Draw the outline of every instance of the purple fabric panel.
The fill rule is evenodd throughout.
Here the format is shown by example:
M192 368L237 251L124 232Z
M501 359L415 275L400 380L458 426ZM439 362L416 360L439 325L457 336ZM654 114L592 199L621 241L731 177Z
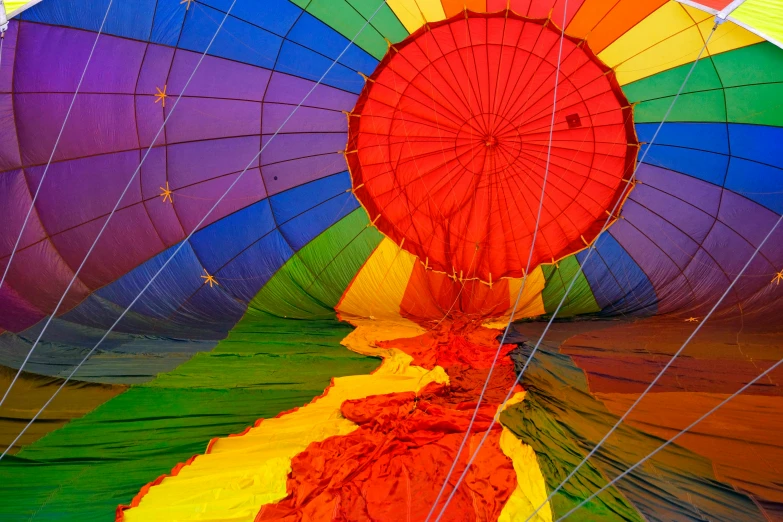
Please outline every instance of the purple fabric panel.
M13 111L13 102L10 94L0 94L0 172L20 167L21 163ZM18 32L18 22L11 21L5 35L2 59L0 66L0 93L10 93L11 89L16 47L16 43Z
M149 147L156 135L159 135L155 145L161 145L165 144L166 132L166 127L162 130L164 118L164 108L161 101L152 96L144 95L134 97L136 120L136 128L140 147L145 149Z
M697 243L701 243L705 237L715 219L714 215L707 214L698 207L685 202L677 197L648 186L642 185L636 187L632 193L630 199L647 208L670 223Z
M705 241L704 247L697 252L690 263L683 272L691 286L691 295L690 303L701 313L706 312L717 300L722 292L731 284L729 279L720 267L709 254L709 251L719 246L721 241L726 241L727 237L721 237L720 231L714 229ZM727 303L734 300L727 296Z
M17 21L13 20L9 22L9 26L5 34L5 38L3 46L2 63L0 63L0 93L7 93L11 92L11 88L15 61L19 25Z
M181 189L174 193L174 206L186 234L191 232L214 204L224 193L240 173L236 173L207 181ZM202 228L222 218L229 214L266 198L265 190L258 168L248 170L231 190L203 224Z
M17 47L17 53L20 59L14 78L14 90L19 93L34 92L61 93L74 93L95 40L95 33L47 25L25 23L20 31ZM81 88L80 93L133 93L146 44L142 42L102 34L98 42Z
M133 151L89 157L50 165L46 179L41 188L36 205L41 221L48 233L52 235L109 213L139 164L139 151ZM142 201L138 176L120 203L120 208ZM32 193L40 182L45 166L26 168L27 178Z
M157 93L157 89L163 90L166 85L169 72L174 54L174 49L157 45L149 44L139 74L135 92L139 94L153 95ZM169 94L169 87L165 91Z
M701 180L666 169L647 164L643 164L638 168L637 177L644 185L649 185L667 193L674 195L678 198L700 209L710 215L716 215L720 204L721 188ZM630 193L635 194L636 189Z
M336 111L302 106L293 114L280 133L303 132L313 133L326 132L332 132L347 133L347 118L344 113ZM262 130L263 134L273 134L278 131L285 120L295 110L295 105L265 103L263 109Z
M166 185L166 159L167 151L165 147L152 148L141 170L141 179L142 193L145 200L144 205L148 215L163 243L168 247L182 240L185 236L172 203L168 201L164 202L160 194Z
M316 82L285 74L276 72L272 76L264 102L275 102L296 105L300 103ZM351 111L355 105L358 97L357 95L320 84L307 99L304 104L308 106L328 108L340 111Z
M210 97L254 101L262 101L270 75L269 70L215 57L207 56L200 65L186 91L184 96L195 97ZM177 50L168 80L169 95L175 96L181 93L183 86L196 67L200 54L182 50Z
M169 48L153 45L149 45L139 76L136 89L137 95L135 99L136 123L139 142L141 147L148 148L154 137L163 126L164 100L155 97L159 90L168 92L166 85L166 79L170 68L174 50ZM156 144L165 144L165 128ZM174 103L173 98L169 97L165 100L167 106Z
M670 311L677 309L686 304L690 296L686 282L676 264L670 259L664 255L660 247L642 233L626 219L617 221L610 229L612 235L629 254L645 273L652 283L659 301L659 312ZM680 278L678 289L669 283Z
M138 144L134 113L134 99L133 95L85 94L77 97L55 156L55 161L137 148ZM25 165L46 164L72 98L72 94L15 94L14 99L14 108L16 112L19 138Z
M718 221L703 246L725 274L729 280L733 280L752 256L755 248L743 238L724 224ZM756 255L748 268L733 288L733 293L744 299L756 292L759 288L768 285L772 276L776 271L762 255ZM714 288L712 300L716 301L726 287ZM725 308L732 299L733 295L729 295L721 306Z
M35 307L46 313L52 312L70 280L73 275L73 271L63 260L51 241L43 241L17 252L8 274L7 282ZM65 300L62 310L66 310L75 305L89 294L89 289L77 279Z
M6 282L0 290L0 310L4 310L0 317L0 331L7 330L18 332L27 328L46 316L25 300ZM4 264L0 261L0 270L4 269Z
M261 156L261 165L263 166L295 159L312 156L339 152L345 150L346 140L345 134L331 133L286 134L282 133L275 137L273 143L265 149ZM272 136L264 136L263 142L267 143Z
M746 198L731 191L725 190L718 218L749 242L754 248L758 246L766 235L773 227L779 216L768 209ZM767 242L760 253L777 266L783 267L783 226L779 226Z
M168 177L171 188L175 189L227 174L242 171L257 154L259 149L259 136L232 138L216 140L169 145L167 153ZM258 167L257 158L250 167Z
M28 210L30 206L32 197L23 173L20 169L0 174L0 224L0 259L10 256ZM46 233L38 218L37 212L33 212L28 223L19 245L20 250L46 237Z
M270 196L308 182L348 170L343 154L337 153L324 155L283 162L263 167L262 172L266 186Z
M692 256L697 250L699 244L686 234L658 215L639 205L629 199L624 206L624 218L646 236L662 250L661 254L665 253L680 269L686 266ZM706 225L707 231L712 222ZM664 216L669 216L665 212Z
M116 212L94 249L81 273L80 278L93 290L105 285L129 271L161 251L164 247L142 204L137 204ZM77 267L97 235L106 218L102 217L52 237L53 243L70 266Z
M13 108L12 94L0 94L0 172L6 171L20 167L21 165L19 146L17 138L16 123Z
M171 143L241 136L259 135L261 126L261 104L257 102L187 97L181 99L176 110L169 120L166 126L167 143ZM166 105L166 111L172 110L173 102Z

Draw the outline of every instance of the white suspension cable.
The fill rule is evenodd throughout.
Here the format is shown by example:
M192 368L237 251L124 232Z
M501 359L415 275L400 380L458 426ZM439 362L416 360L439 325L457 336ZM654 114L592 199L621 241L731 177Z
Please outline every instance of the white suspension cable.
M482 388L469 424L450 468L438 494L431 507L425 522L429 521L437 506L456 467L457 463L468 440L493 373L496 364L525 288L531 265L537 239L544 201L547 181L551 163L551 154L556 113L560 71L567 16L568 0L565 0L563 10L563 20L556 67L553 96L553 103L548 140L548 146L543 179L533 236L526 265L521 284L510 315L509 321L502 336ZM457 490L465 474L463 473L447 499L437 517L436 522L440 521Z
M620 480L669 445L712 414L746 390L758 381L773 371L783 363L783 359L779 359L775 364L771 366L724 400L704 414L695 421L686 427L659 447L595 492L561 517L557 519L557 522L566 518L572 514L585 504ZM742 270L745 270L763 245L783 220L782 215L767 235L762 243ZM695 335L698 330L703 323L703 321L691 336ZM721 299L729 292L727 291Z
M529 521L545 505L551 500L554 496L578 471L624 421L634 408L655 385L661 377L682 352L693 337L723 300L758 252L765 242L762 242L751 258L710 312L705 319L688 338L643 392L626 412L599 442L554 490L550 493L542 504L538 506L525 522ZM639 167L643 162L658 134L670 113L679 96L682 92L696 66L701 58L717 28L720 22L717 18L707 39L688 72L681 86L658 127L634 172L634 178ZM534 354L535 350L532 351L519 376L523 374ZM584 265L587 261L587 256L577 274L581 273ZM575 282L576 276L571 283L571 288ZM548 324L541 339L547 332ZM588 256L592 253L593 249L591 249Z
M348 50L374 17L387 2L383 0L372 14L365 22L358 32L317 81L269 139L225 191L216 201L204 216L185 238L181 241L179 245L130 303L99 340L72 371L54 393L27 424L16 438L0 456L0 461L4 457L27 430L43 412L76 373L114 329L117 325L179 252L188 242L192 236L203 224L257 159L280 132L304 103L321 83ZM237 2L234 0L231 7ZM222 22L218 30L222 27Z
M597 240L608 228L621 203L632 186L639 168L643 162L680 96L720 22L716 20L713 27L696 59L693 63L680 87L663 117L634 170L620 196L613 207L600 231L587 251L584 261L580 264L561 299L523 367L505 398L499 410L503 409L512 396L514 388L519 384L528 366L558 314L592 254L596 249ZM469 468L472 464L489 435L492 428L497 421L498 416L494 416L488 429L485 433L468 463L457 486L466 475ZM553 493L540 505L533 512L524 522L530 521L552 498Z
M0 402L1 407L18 379L51 322L56 316L69 291L77 279L87 261L132 184L153 147L179 103L187 88L197 71L234 6L237 0L233 0L232 3L205 50L201 55L196 65L177 98L171 110L164 120L137 167L132 175L89 249L75 272L53 311L48 317L42 329L26 356Z
M55 154L79 92L103 30L114 0L110 0L82 72L72 97L61 127L55 141L54 145L23 222L0 281L0 289L5 281L29 220ZM43 334L43 330L29 351L0 401L0 407L2 406L22 372L38 342ZM55 315L71 286L70 284L51 316ZM2 56L1 48L2 43L0 43L0 60ZM44 330L49 323L47 320ZM1 36L4 38L4 31Z

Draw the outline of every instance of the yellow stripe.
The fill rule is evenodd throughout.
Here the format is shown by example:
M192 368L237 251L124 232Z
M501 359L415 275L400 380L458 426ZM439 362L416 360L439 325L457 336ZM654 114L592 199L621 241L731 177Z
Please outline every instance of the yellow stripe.
M433 22L445 19L445 14L442 6L440 0L387 0L388 5L408 31L410 33L414 32L427 22Z
M220 439L213 445L211 453L198 456L191 465L182 468L177 476L166 478L160 485L152 487L137 507L124 512L126 522L214 521L253 521L261 505L280 500L286 496L286 481L292 458L306 449L309 444L337 435L345 435L357 429L357 425L341 417L340 406L344 401L379 394L417 391L431 382L448 383L448 377L440 366L431 371L410 365L411 357L396 349L386 350L375 347L368 339L381 340L390 336L413 336L423 333L422 328L373 322L361 324L343 343L363 353L384 356L383 365L374 374L336 378L325 396L296 411L274 419L267 419L244 435Z
M712 15L679 3L672 1L665 4L627 32L599 54L599 58L615 71L619 83L623 85L693 61L697 58L714 23ZM732 23L725 23L719 26L704 55L721 53L762 41L759 37Z
M356 276L338 305L337 309L341 318L350 321L352 317L358 317L404 321L399 314L400 307L416 258L389 239L384 238Z
M546 313L544 306L542 294L546 281L546 279L540 266L530 273L525 284L525 288L514 315L515 320L530 317L534 317L542 315ZM521 287L522 279L509 279L509 287L510 307L503 316L495 318L483 324L486 328L504 329L509 321L511 312L518 295Z

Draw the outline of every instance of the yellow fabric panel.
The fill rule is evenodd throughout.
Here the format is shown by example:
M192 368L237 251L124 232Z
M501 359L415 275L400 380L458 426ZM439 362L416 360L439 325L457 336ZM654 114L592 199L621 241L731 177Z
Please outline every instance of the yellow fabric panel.
M529 275L525 284L525 288L513 317L515 320L543 315L545 311L542 295L546 280L540 266L533 270ZM510 308L503 316L492 319L484 323L484 326L489 328L504 329L507 325L509 321L511 312L516 301L522 282L522 278L517 279L509 279Z
M400 248L390 239L384 238L349 285L337 308L341 318L349 320L349 316L396 320L400 319L400 307L416 258L406 251Z
M376 340L381 332L418 336L419 331L413 327L373 322L370 326L357 328L346 340L346 344L364 353L385 356L381 366L374 374L336 378L333 385L324 396L295 411L274 419L266 419L243 435L219 439L212 447L210 453L198 456L191 464L182 468L177 476L165 478L160 485L152 487L137 507L125 511L125 522L218 521L252 522L261 505L283 499L286 494L286 480L292 458L306 449L309 444L332 436L349 434L358 427L340 415L340 406L344 401L378 394L417 391L431 382L448 383L448 377L440 366L431 371L411 365L412 357L396 349L378 349L369 339Z
M392 10L408 31L412 33L422 26L426 22L433 22L445 19L445 14L440 0L387 0L387 4Z
M693 61L697 58L713 25L713 16L700 10L671 1L661 7L601 52L598 57L615 70L619 84L623 85ZM705 54L714 54L731 50L758 42L759 38L734 24L726 23L719 26Z
M742 5L731 14L731 17L759 32L770 37L775 40L777 45L783 44L783 0L746 0Z
M523 443L509 430L504 427L500 439L500 447L504 454L511 459L517 477L517 486L501 512L498 522L511 522L527 520L537 507L546 501L547 492L543 475L532 447ZM548 501L531 520L531 522L552 522L552 512ZM524 398L526 392L521 392L514 395L507 403L506 407L521 402Z
M707 49L708 54L713 55L729 51L761 42L763 38L731 22L725 22L719 26L711 39ZM709 18L698 26L704 40L708 37L713 25L713 18ZM689 9L693 9L692 8L685 6Z
M6 0L5 3L6 14L10 14L23 6L28 3L29 0Z

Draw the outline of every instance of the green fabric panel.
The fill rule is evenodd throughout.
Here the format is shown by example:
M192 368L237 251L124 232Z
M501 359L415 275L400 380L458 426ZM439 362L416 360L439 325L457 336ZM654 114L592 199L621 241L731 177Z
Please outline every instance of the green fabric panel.
M689 63L622 86L623 93L631 103L646 101L675 95L681 86L692 64ZM715 68L709 60L701 60L697 65L687 83L683 93L720 89L722 86Z
M359 355L338 344L351 330L351 326L331 320L305 322L268 317L259 318L257 314L244 318L212 352L199 354L173 371L162 375L148 384L136 386L105 403L90 413L47 435L14 456L7 456L0 464L0 520L12 522L25 520L44 521L103 522L113 520L116 505L129 503L143 485L168 472L178 463L203 452L211 438L240 432L256 421L308 403L323 392L332 377L369 373L379 365L379 360Z
M725 122L726 118L724 94L724 90L713 90L687 94L681 94L666 120L669 122ZM660 122L671 104L673 96L662 98L640 103L634 106L634 123Z
M404 39L409 34L388 5L384 5L360 34L358 34L368 18L373 14L382 0L290 0L294 3L337 31L350 40L355 39L356 44L379 60L386 54L388 47L386 40L396 43Z
M302 319L335 317L334 308L355 275L384 237L373 227L368 227L369 221L363 208L359 208L325 231L303 248L285 264L254 298L249 305L249 313L261 312L280 317Z
M760 83L783 82L783 50L767 42L757 44L737 49L730 52L715 55L712 59L718 71L722 82L725 87L732 87Z
M590 391L587 378L571 357L559 352L559 342L539 348L527 369L522 382L527 391L524 401L507 408L500 415L500 421L535 452L549 494L566 478L618 420ZM764 515L748 496L717 480L710 460L677 445L670 445L572 515L567 520L598 522L711 520L716 522L763 521ZM552 499L553 520L561 517L609 481L659 447L665 441L622 423L617 430ZM511 354L518 372L531 353L530 347L524 345Z
M667 121L694 122L725 122L783 126L783 105L780 101L783 93L783 51L771 44L764 42L702 59L697 65L682 94L673 108ZM634 105L634 119L635 123L660 122L668 109L672 99L682 84L692 64L686 64L681 66L623 86L624 93Z
M553 313L557 307L573 277L580 268L575 254L560 261L557 267L553 265L541 265L546 281L546 285L542 293L545 310L549 314ZM558 317L567 317L579 314L599 312L600 308L597 303L587 280L581 271L563 306L558 313Z
M775 126L783 126L783 83L772 83L774 84L751 85L743 87L731 88L725 90L729 121L735 123L745 123Z

